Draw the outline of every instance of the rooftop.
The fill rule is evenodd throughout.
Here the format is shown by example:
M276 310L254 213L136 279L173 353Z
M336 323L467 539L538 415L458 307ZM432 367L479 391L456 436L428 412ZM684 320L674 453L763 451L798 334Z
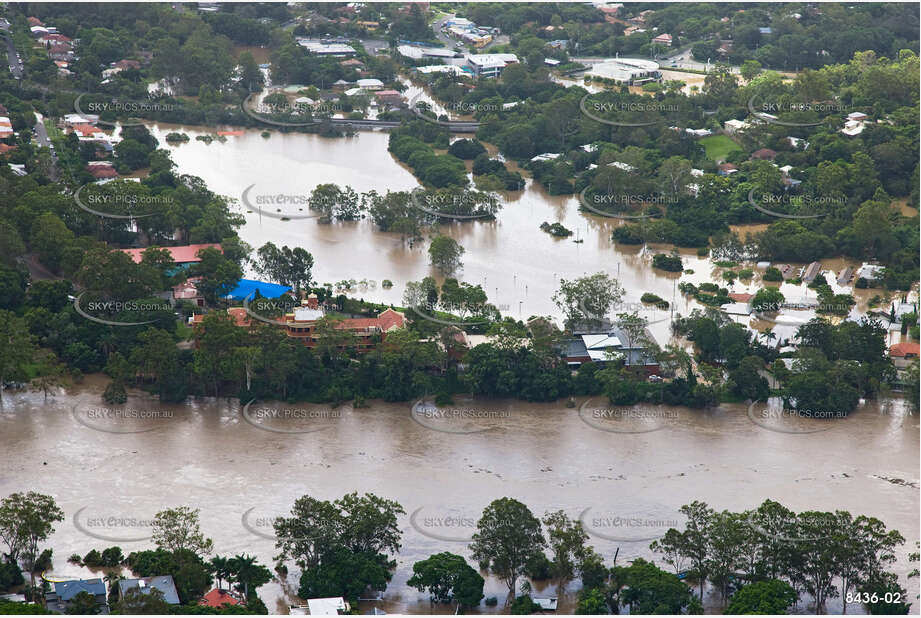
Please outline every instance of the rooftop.
M236 286L225 298L241 301L247 298L255 298L257 294L265 298L277 298L291 291L289 286L255 280L245 279L241 279Z
M136 579L125 579L117 581L121 598L130 590L135 589L139 590L143 594L150 594L151 589L155 589L159 590L163 593L164 599L168 604L179 605L180 601L172 576L168 575Z
M891 357L904 358L919 357L919 343L915 342L903 342L901 343L890 345L889 352Z
M200 250L208 248L215 248L221 251L221 245L214 243L205 243L171 247L161 247L170 253L173 260L177 263L188 263L199 262L200 258L196 255ZM136 248L134 249L121 249L131 257L135 263L141 263L142 255L147 248Z
M233 605L239 605L240 601L229 593L228 591L215 588L210 591L200 600L199 604L215 608L219 608L226 604Z
M104 582L99 578L84 580L74 580L54 583L54 591L62 601L68 601L81 592L86 592L93 596L106 595L106 588Z

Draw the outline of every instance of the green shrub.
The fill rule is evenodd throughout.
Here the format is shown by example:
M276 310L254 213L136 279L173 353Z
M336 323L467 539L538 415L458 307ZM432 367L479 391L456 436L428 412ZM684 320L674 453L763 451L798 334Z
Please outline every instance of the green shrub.
M681 272L683 268L681 259L679 255L671 254L660 254L654 254L652 263L653 267L670 272Z
M612 233L612 240L619 244L635 245L642 244L643 239L638 230L639 230L638 226L626 225L614 229Z

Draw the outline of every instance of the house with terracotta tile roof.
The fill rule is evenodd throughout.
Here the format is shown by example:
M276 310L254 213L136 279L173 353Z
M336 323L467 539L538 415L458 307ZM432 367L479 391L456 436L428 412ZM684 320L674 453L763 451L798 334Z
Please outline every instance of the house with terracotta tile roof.
M736 302L745 303L749 302L754 298L754 294L748 293L729 293L728 296L731 299Z
M118 173L111 164L107 165L87 165L85 169L89 173L97 180L118 178L119 174Z
M226 313L232 317L236 326L247 328L251 323L251 319L245 308L241 307L231 307L226 310ZM194 326L203 322L205 314L194 314L190 323Z
M216 243L202 243L180 246L168 247L164 247L169 253L178 266L187 266L201 261L197 254L203 249L210 248L222 249L221 245ZM148 248L135 248L133 249L122 249L121 251L130 255L135 263L140 263L142 259L142 254Z
M385 338L387 333L405 327L405 315L389 308L372 318L347 318L335 322L335 329L346 331L355 337L354 342L348 346L360 352L369 351ZM306 346L312 348L316 346L318 341L316 330L318 321L325 316L325 310L319 306L317 295L311 294L295 311L284 316L285 330L287 335L300 341Z
M902 342L890 346L889 350L889 354L896 368L903 369L909 366L919 358L919 343L915 342Z
M216 588L210 591L200 600L199 605L215 608L221 608L226 605L241 605L242 601L228 591Z
M399 104L402 100L402 94L395 90L388 89L384 90L381 90L374 93L375 98L381 103L388 104Z

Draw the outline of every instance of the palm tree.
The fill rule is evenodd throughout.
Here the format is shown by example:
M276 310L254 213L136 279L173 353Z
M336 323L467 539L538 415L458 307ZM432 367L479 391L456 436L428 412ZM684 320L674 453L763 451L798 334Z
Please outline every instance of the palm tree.
M109 590L107 599L109 606L113 605L120 600L120 590L118 586L118 581L127 579L126 577L117 572L113 571L106 574L103 579L108 585Z
M231 576L231 570L230 559L219 556L215 556L210 562L218 582L218 588L223 590L223 581Z
M237 555L231 560L232 568L236 575L237 581L244 586L244 594L246 599L249 600L249 595L248 593L249 585L258 569L255 556L241 555Z

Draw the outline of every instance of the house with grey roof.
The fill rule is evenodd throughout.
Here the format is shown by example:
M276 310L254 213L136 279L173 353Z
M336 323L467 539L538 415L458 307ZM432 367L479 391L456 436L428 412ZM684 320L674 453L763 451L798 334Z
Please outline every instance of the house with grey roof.
M107 613L107 592L105 584L101 578L54 582L54 590L47 598L49 609L64 613L79 593L85 592L94 597L97 603L102 609L102 613Z
M150 594L153 589L159 590L163 595L164 599L168 604L175 605L180 605L180 600L172 576L168 575L134 579L126 579L118 581L119 591L119 598L123 598L129 592L133 590L139 591L142 594Z

